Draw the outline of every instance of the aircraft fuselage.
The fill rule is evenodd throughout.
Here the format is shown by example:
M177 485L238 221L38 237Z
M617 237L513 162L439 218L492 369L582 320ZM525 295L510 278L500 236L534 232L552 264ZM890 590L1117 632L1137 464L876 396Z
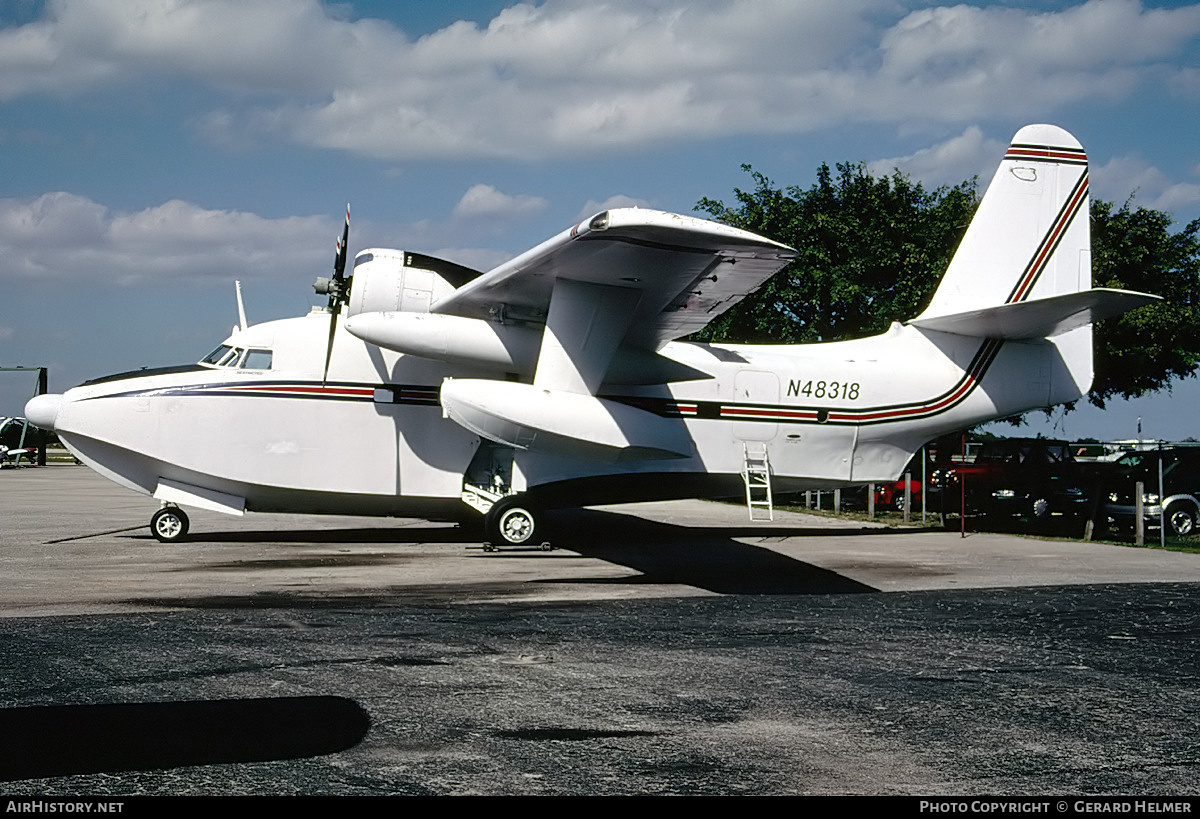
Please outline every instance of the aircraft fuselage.
M231 337L227 346L271 351L269 368L199 364L170 371L99 379L66 392L54 423L61 440L84 462L126 487L154 496L164 481L244 500L245 511L396 515L458 516L469 512L459 499L477 453L490 444L444 415L438 398L445 379L494 378L496 373L378 349L340 330L327 379L318 370L329 315L318 310L306 317L259 324ZM661 353L709 377L660 385L604 385L596 398L660 419L687 448L682 456L619 460L568 458L540 451L516 451L516 471L503 477L512 489L539 494L552 506L739 493L747 449L767 451L776 490L826 487L896 479L915 450L934 436L991 418L1051 404L1080 390L1058 351L1073 333L1054 340L1003 343L893 325L886 334L868 339L799 346L668 344Z

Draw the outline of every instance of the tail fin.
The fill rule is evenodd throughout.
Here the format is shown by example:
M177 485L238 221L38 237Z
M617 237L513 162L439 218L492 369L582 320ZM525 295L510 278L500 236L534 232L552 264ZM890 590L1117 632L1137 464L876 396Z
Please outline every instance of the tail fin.
M1066 131L1053 125L1029 125L1017 132L928 308L909 324L919 328L987 338L1028 339L1056 336L1152 302L1156 296L1109 289L1091 289L1089 204L1087 158L1080 144Z
M1066 131L1053 125L1030 125L1017 132L931 302L914 324L931 319L1086 290L1091 287L1087 157L1080 144Z
M1023 384L1046 381L1045 406L1075 400L1087 392L1093 379L1092 322L1117 315L1156 300L1157 296L1110 289L1092 289L1087 158L1080 144L1066 131L1053 125L1029 125L1017 132L928 308L910 323L915 328L989 339L1030 340L1049 338L1049 344L1009 351L1009 366L999 371L1021 374L1015 379L990 378L1015 395Z

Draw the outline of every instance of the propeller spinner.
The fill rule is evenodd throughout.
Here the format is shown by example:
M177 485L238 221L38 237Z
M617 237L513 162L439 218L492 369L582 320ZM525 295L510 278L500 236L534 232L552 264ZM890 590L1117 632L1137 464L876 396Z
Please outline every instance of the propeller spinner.
M350 208L348 203L346 213L346 218L343 233L336 246L333 274L332 278L318 277L313 286L318 295L329 295L328 308L331 315L327 347L322 380L323 386L327 379L336 329L336 322L342 306L349 301L350 282L345 276L345 271L347 256L348 237L350 225Z

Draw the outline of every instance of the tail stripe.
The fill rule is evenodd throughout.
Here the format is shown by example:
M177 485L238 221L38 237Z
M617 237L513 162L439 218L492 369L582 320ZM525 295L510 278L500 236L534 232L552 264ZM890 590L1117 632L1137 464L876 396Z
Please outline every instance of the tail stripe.
M1043 239L1041 244L1007 299L1006 304L1025 300L1053 255L1066 231L1087 201L1088 189L1088 175L1085 170L1061 209L1052 226Z
M1022 144L1012 144L1005 155L1005 159L1019 159L1031 162L1043 162L1055 164L1067 164L1086 165L1088 160L1086 154L1082 149Z

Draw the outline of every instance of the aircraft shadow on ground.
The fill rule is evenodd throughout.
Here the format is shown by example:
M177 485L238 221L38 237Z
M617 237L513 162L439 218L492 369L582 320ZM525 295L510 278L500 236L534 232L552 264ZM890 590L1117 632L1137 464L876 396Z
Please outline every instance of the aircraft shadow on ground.
M0 782L85 774L169 769L174 767L305 758L342 751L359 744L369 728L369 717L356 702L339 696L54 706L0 709Z
M582 509L558 516L552 523L562 534L554 543L584 555L640 571L640 577L603 580L578 580L582 583L628 583L683 584L723 594L840 594L873 592L877 589L849 578L765 548L739 542L735 537L819 537L885 533L891 530L853 527L847 529L755 527L691 527L653 521L609 511Z
M249 544L254 543L270 543L303 545L348 543L359 544L373 543L392 544L419 543L423 544L476 542L482 540L482 528L457 526L452 524L417 527L398 527L381 524L381 527L362 527L342 529L305 529L287 530L283 529L232 531L194 531L184 544L188 542ZM140 531L126 536L141 540L152 546L160 545L150 534Z

